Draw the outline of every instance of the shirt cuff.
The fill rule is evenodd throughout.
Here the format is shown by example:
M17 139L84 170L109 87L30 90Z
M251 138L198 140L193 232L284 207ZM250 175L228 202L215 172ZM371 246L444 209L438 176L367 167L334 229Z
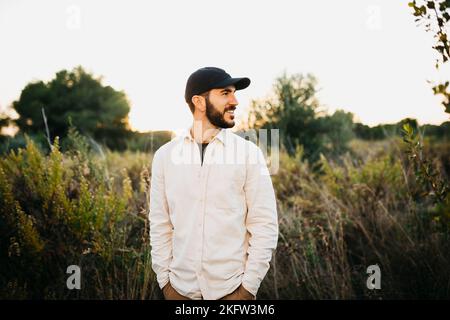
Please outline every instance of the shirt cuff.
M169 273L167 272L162 273L164 274L158 274L157 276L157 280L159 285L161 289L163 289L165 285L169 282Z
M260 284L256 277L254 278L246 274L244 274L242 281L242 286L249 292L254 296L256 297L257 292L259 288Z

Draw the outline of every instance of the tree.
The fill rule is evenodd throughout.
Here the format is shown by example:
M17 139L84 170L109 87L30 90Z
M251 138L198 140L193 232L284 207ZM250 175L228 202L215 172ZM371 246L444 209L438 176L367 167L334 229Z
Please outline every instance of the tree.
M403 128L404 134L404 140L408 148L409 157L410 161L413 166L416 178L423 187L424 191L423 196L433 199L436 206L433 211L434 219L440 223L447 235L450 228L450 187L448 183L448 177L443 176L439 169L435 167L431 161L423 155L423 142L421 136L417 134L409 124L405 124ZM426 0L415 0L407 4L414 9L413 15L417 17L416 22L425 22L426 32L432 32L436 40L436 44L433 48L438 52L438 58L436 62L436 68L445 63L450 59L450 44L447 32L450 19L450 0L436 0L430 1ZM445 112L450 114L450 101L449 80L444 83L434 85L433 89L434 95L441 95L443 99L442 103L445 109Z
M450 42L447 32L450 19L450 0L415 0L407 4L414 10L413 16L417 17L414 21L421 23L425 23L426 32L432 32L437 43L432 47L438 52L438 57L435 66L437 69L441 65L449 61L450 57ZM449 80L443 83L434 85L432 89L435 95L441 95L443 99L442 103L445 109L445 112L450 114L450 93Z
M54 79L46 83L42 81L30 83L24 88L18 100L13 102L12 106L20 117L14 121L22 133L35 134L45 132L47 122L49 134L52 140L57 136L62 137L66 136L68 129L72 123L79 131L112 148L122 148L125 144L125 139L129 132L128 115L130 107L125 93L117 91L109 86L102 86L102 78L96 78L91 74L84 71L82 67L77 67L71 71L63 70L57 73Z
M325 140L325 145L327 148L326 153L331 155L336 156L343 153L348 150L347 145L350 140L354 137L354 129L353 114L342 110L337 110L330 116L326 116L320 119L323 123L322 126L326 129Z
M4 127L7 127L8 126L10 121L9 117L4 114L0 114L0 129Z
M352 136L352 122L353 115L338 110L333 116L324 116L319 110L320 105L316 96L317 92L317 81L314 76L297 74L289 76L285 73L275 80L273 96L264 100L252 100L251 106L246 123L247 127L253 129L279 129L281 142L290 155L295 154L297 146L303 145L304 157L314 162L319 159L320 153L339 153L343 151L347 142Z

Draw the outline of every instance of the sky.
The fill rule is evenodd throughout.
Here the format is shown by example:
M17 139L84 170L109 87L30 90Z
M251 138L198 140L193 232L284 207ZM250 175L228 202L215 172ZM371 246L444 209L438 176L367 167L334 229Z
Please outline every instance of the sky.
M393 123L407 117L417 118L420 124L428 123L439 124L450 119L440 104L440 98L433 95L429 81L450 80L450 62L438 72L434 66L436 54L432 48L434 42L432 35L416 24L406 0L303 1L296 0L158 1L42 0L38 1L0 0L0 110L4 110L19 98L21 90L31 81L50 81L58 70L73 68L80 65L96 76L102 76L104 84L125 92L131 104L130 123L133 129L141 131L156 130L182 130L191 124L192 116L184 99L184 90L187 78L193 71L205 66L216 66L224 69L234 77L246 76L252 80L250 87L237 93L239 104L236 114L238 118L244 116L252 99L262 99L270 95L275 79L283 74L312 73L318 80L318 97L323 109L331 113L338 109L355 113L355 120L372 126L381 123Z

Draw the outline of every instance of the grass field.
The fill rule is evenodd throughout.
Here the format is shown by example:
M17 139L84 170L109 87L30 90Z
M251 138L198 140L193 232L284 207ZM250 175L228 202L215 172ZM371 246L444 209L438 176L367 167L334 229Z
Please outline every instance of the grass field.
M321 158L321 170L314 170L302 157L301 149L291 158L284 151L280 156L280 171L272 177L277 196L280 227L280 236L276 253L258 294L259 299L419 299L450 299L450 271L449 207L436 206L418 181L405 153L405 144L398 138L374 142L353 140L348 153L336 159ZM127 151L123 153L91 150L79 135L62 152L56 141L51 154L45 155L30 140L26 148L2 157L0 163L0 296L4 299L38 298L43 299L160 299L161 295L152 271L148 233L148 192L152 154ZM449 143L425 141L425 153L440 170L442 179L448 180L450 149ZM80 265L82 272L81 290L68 290L66 286L66 268L71 264ZM381 272L381 290L369 290L366 285L369 265L379 265Z

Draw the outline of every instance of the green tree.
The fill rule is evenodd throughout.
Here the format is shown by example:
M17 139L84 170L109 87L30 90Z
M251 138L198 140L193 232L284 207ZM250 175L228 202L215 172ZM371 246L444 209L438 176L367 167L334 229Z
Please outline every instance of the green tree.
M410 162L414 165L416 179L421 182L425 191L424 195L433 199L436 205L435 216L442 224L447 235L450 228L450 188L448 184L448 177L444 177L440 171L427 157L423 156L422 151L424 146L421 135L416 133L410 125L406 124L403 126L404 132L404 140L407 146L410 157ZM414 0L408 4L414 11L413 15L417 17L415 22L425 23L426 31L431 32L434 36L436 43L433 47L438 53L438 58L435 66L438 68L450 60L450 44L447 32L450 20L450 0ZM441 95L443 98L442 103L445 109L445 112L450 114L450 94L449 87L450 81L432 86L435 95Z
M276 79L274 86L274 94L271 98L260 101L252 101L252 106L249 114L248 123L250 128L279 129L281 141L289 154L293 155L298 145L303 145L306 158L317 158L321 143L319 135L322 129L316 118L316 110L319 105L316 95L316 80L310 73L306 77L300 74L296 74L289 76L285 73L280 77Z
M409 124L413 129L417 131L419 127L417 120L412 118L405 118L394 124L380 124L373 127L368 126L360 123L356 123L354 127L354 132L356 137L361 139L368 140L380 140L388 138L394 136L401 136L403 131L404 124Z
M436 42L433 48L439 54L435 64L436 68L450 60L450 42L447 32L450 20L450 0L415 0L407 4L414 10L413 16L417 17L415 21L425 25L426 31L432 33ZM445 109L445 112L450 114L450 94L449 81L439 84L435 84L432 89L435 95L441 95L443 99L442 103Z
M13 102L12 107L19 114L19 118L14 121L22 133L35 135L46 132L46 126L51 140L57 136L65 137L71 122L81 132L106 145L111 148L124 148L125 140L129 133L128 115L130 107L125 93L117 91L109 86L103 86L101 78L96 78L81 67L77 67L71 71L63 70L57 73L55 78L46 83L42 81L30 83L24 88L18 100Z
M326 116L321 119L322 123L322 126L326 129L326 133L324 137L325 141L325 145L327 148L326 153L332 155L336 156L343 153L348 150L347 145L350 140L354 137L354 131L353 114L342 110L338 110L330 116Z
M285 73L275 81L273 93L270 98L263 100L252 100L251 106L246 123L247 127L253 129L279 129L281 142L290 155L294 154L298 146L303 146L304 157L313 162L319 159L321 153L331 153L335 154L343 151L347 142L352 136L353 115L338 110L333 116L326 116L319 110L320 104L317 98L317 79L312 75L293 74L289 76Z
M8 126L10 122L10 118L5 114L1 113L0 116L0 131L3 127L7 127Z

